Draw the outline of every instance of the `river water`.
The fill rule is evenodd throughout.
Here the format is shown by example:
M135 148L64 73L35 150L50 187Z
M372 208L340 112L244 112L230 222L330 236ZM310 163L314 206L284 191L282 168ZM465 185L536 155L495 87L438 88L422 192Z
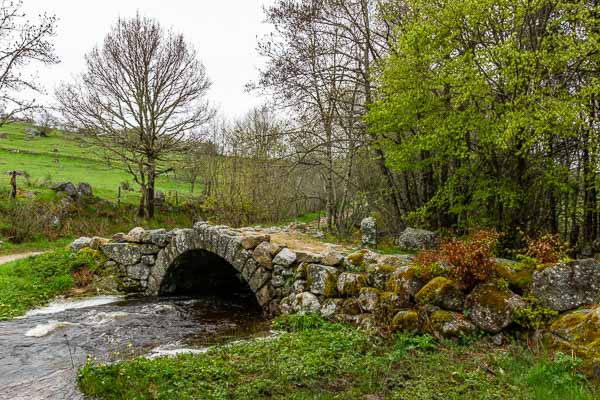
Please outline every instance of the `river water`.
M190 298L186 297L150 298L97 297L78 301L65 301L54 303L48 307L33 311L23 318L0 323L0 400L77 399L83 398L76 385L77 370L85 363L87 356L95 358L97 362L112 362L140 356L151 357L169 356L184 352L204 352L208 346L231 341L269 335L269 321L264 319L259 309L247 299L225 300L218 298Z

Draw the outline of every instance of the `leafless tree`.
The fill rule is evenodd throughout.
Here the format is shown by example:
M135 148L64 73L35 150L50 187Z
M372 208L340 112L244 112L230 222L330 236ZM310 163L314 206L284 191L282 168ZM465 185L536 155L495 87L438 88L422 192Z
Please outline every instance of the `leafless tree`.
M138 15L131 19L120 19L105 38L103 45L92 50L86 57L86 70L77 82L63 85L56 92L59 107L68 123L80 129L85 139L93 142L100 146L127 171L141 187L140 216L145 212L149 218L153 218L155 184L157 177L172 170L174 159L188 148L192 133L197 131L214 115L205 97L211 84L196 51L182 35L162 28L158 21Z
M36 81L35 75L24 73L23 68L34 62L45 64L55 64L60 62L54 52L54 47L50 40L55 34L56 24L56 16L42 14L37 22L31 22L22 10L22 1L16 1L0 0L0 125L11 122L17 115L40 107L34 99L24 99L22 95L23 91L42 92L42 90Z

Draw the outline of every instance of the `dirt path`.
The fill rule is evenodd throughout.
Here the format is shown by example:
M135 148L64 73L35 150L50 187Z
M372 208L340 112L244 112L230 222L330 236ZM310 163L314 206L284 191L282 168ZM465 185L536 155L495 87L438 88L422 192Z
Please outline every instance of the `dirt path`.
M33 256L39 255L45 253L43 252L26 252L28 253L12 254L13 255L0 256L0 265L4 264L21 259Z

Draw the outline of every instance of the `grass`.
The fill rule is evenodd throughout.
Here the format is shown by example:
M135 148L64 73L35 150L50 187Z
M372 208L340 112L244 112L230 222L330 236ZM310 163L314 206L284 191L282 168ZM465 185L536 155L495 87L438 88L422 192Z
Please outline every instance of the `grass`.
M372 337L351 327L325 322L317 317L294 316L275 321L276 327L288 331L278 338L219 346L202 355L182 355L176 358L162 358L151 360L141 358L108 365L96 365L90 360L80 372L79 385L86 395L101 399L363 399L367 394L382 399L505 399L576 400L593 399L598 394L575 370L578 361L560 354L553 360L534 356L517 343L497 348L482 340L462 345L451 342L437 342L430 336L399 335L390 341Z
M107 200L116 201L118 188L123 181L132 181L131 176L124 171L108 164L102 158L99 149L92 147L82 147L74 135L54 130L49 137L42 137L34 138L23 132L32 125L21 123L15 123L0 127L0 132L6 133L7 139L0 139L0 185L8 188L9 178L5 172L12 170L26 171L29 175L28 184L24 177L19 178L19 187L23 189L41 191L47 190L49 184L69 181L75 183L86 182L93 186L95 195ZM157 189L166 193L176 192L186 197L189 193L189 185L173 180L171 176L158 178ZM122 203L136 204L139 200L139 188L132 183L133 191L122 191Z
M72 274L85 267L93 270L96 266L96 261L92 252L85 252L73 253L66 250L57 250L57 251L8 263L0 266L0 320L7 320L25 314L28 310L46 304L56 296L64 293L73 287L75 282Z
M40 238L34 241L24 243L16 244L8 242L4 242L0 244L0 256L14 254L32 252L39 252L64 248L75 238L69 237L65 237L55 241L49 241L44 238Z

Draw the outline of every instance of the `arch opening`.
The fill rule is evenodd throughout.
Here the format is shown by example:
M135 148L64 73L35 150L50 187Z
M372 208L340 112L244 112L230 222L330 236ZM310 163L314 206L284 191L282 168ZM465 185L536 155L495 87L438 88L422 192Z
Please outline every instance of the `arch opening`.
M236 304L250 310L258 311L262 310L253 292L241 275L234 267L221 257L209 251L199 249L185 252L176 258L169 268L161 284L159 295L164 296L182 296L198 298L213 298Z

